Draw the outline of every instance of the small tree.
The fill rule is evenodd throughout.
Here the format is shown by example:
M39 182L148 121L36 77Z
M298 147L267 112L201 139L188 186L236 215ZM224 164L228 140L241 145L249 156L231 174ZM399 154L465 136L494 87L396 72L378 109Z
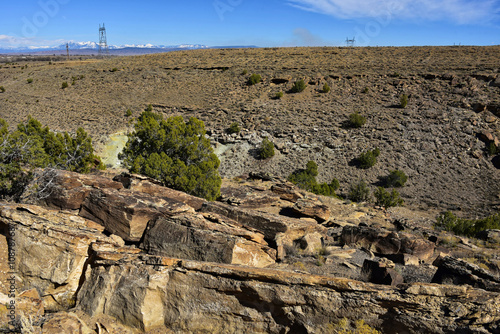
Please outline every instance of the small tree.
M376 201L376 205L378 205L386 208L391 207L399 206L403 205L404 201L400 198L400 195L394 188L391 193L387 191L382 187L378 187L374 194Z
M407 180L407 177L403 171L397 170L392 170L394 171L390 171L390 173L386 178L386 187L403 187Z
M348 196L349 199L355 202L365 202L369 200L370 198L370 190L367 184L364 180L360 180L356 182L351 184L350 189Z
M377 148L373 149L375 150L370 151L370 150L362 154L357 158L360 168L365 169L371 168L372 167L376 164L377 160L377 158L380 154L380 150Z
M239 124L237 122L233 122L227 130L226 130L228 134L239 133L241 130Z
M128 140L124 149L119 155L123 165L133 173L139 173L157 179L164 185L197 196L203 197L209 200L216 200L220 195L221 179L218 170L220 163L211 146L209 140L205 136L204 122L192 117L186 123L181 116L171 117L166 120L159 114L146 110L139 117L135 125L133 132L128 135Z
M274 145L267 137L262 140L262 141L258 151L258 157L261 159L267 159L273 157L275 154Z
M328 93L330 90L330 86L326 83L325 83L322 89L323 94L324 93Z
M403 94L400 99L400 104L401 108L406 108L406 107L408 103L408 96L405 94Z
M304 91L307 86L304 80L302 79L297 81L296 81L293 86L291 90L292 93L298 93Z
M248 86L254 85L261 82L262 80L261 76L258 74L252 74L248 80L247 83Z
M359 112L356 112L349 115L349 119L348 123L349 127L354 128L359 128L363 126L366 122L366 118L358 113Z

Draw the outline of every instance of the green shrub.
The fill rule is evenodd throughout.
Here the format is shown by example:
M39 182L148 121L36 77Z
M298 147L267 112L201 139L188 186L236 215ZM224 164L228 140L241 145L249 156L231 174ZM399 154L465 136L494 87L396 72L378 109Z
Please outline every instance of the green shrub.
M132 111L129 109L127 109L126 113L126 117L128 117L132 116Z
M5 92L5 90L4 86L0 86L0 91L1 93Z
M262 80L261 76L258 74L252 74L248 80L247 83L248 86L254 85L261 82Z
M115 72L118 71L118 68L115 67L111 69L111 72Z
M363 93L367 94L369 92L369 88L367 87L365 87L363 91Z
M62 83L62 89L64 89L68 87L69 86L67 82L66 81Z
M359 128L363 126L366 122L366 118L358 113L359 112L356 112L349 115L349 119L348 123L349 127L354 128Z
M27 81L28 84L30 84L34 81L33 80L32 78L28 78Z
M328 93L329 92L331 88L330 87L327 83L325 83L322 89L323 94L324 93Z
M339 182L337 179L333 179L329 184L325 183L317 184L316 177L318 174L318 168L317 164L313 161L309 161L306 166L306 169L302 169L294 171L293 173L289 175L288 180L296 185L300 188L311 192L319 195L330 196L337 196L335 192L339 187Z
M284 96L283 92L279 91L281 92L277 92L275 96L276 99L280 99Z
M448 211L438 216L436 224L436 227L441 228L448 231L454 232L455 234L462 235L470 237L474 237L480 232L489 229L500 229L500 213L498 213L482 219L462 219L457 217L451 212Z
M72 136L67 133L54 133L47 127L43 127L35 118L29 118L28 122L18 124L17 129L9 134L7 123L0 118L0 174L0 196L17 199L23 191L25 186L29 183L33 176L32 170L39 167L43 168L48 167L67 170L82 173L88 173L94 168L103 168L100 158L93 154L92 140L82 128L78 128L76 134Z
M293 86L291 90L292 93L298 93L304 91L307 86L304 80L302 79L297 81L296 81Z
M500 153L500 148L496 146L494 142L490 142L486 144L486 150L488 155L492 156L497 154Z
M370 197L370 190L367 183L363 180L360 180L356 182L352 184L351 183L350 190L348 196L349 199L355 202L364 202L369 201Z
M260 146L258 150L258 157L261 159L267 159L273 157L275 154L274 145L268 138L264 138L262 141Z
M376 149L370 151L370 150L360 155L357 160L359 164L359 167L363 169L367 169L372 167L376 164L377 160L377 158L380 154L380 150L378 148L374 148Z
M402 108L406 108L406 107L408 103L408 96L405 94L403 94L400 99L400 107Z
M220 196L221 178L218 171L220 163L211 146L209 140L205 136L205 127L202 121L192 117L186 123L181 116L171 117L165 120L160 114L147 110L142 112L135 124L133 132L128 135L128 140L125 147L119 156L124 167L129 169L133 173L139 173L157 179L164 185L209 200L215 200Z
M242 71L241 75L247 75L248 73L248 72L246 69Z
M239 133L241 130L239 124L237 122L233 122L230 126L226 131L230 134L235 133Z
M381 206L387 208L389 207L402 206L404 202L400 197L400 195L394 188L391 193L387 191L382 187L378 187L374 194L376 201L376 205Z
M153 108L152 104L148 104L147 109L146 107L145 111L150 112L154 111L153 110Z
M403 187L407 180L407 177L403 171L397 170L392 170L394 171L390 171L390 173L386 178L386 187Z

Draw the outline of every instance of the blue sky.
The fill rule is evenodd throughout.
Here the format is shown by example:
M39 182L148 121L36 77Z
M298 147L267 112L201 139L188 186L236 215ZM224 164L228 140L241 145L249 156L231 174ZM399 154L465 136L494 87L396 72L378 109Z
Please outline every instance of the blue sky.
M89 41L98 42L99 23L106 23L108 45L141 44L171 45L184 44L202 44L210 46L232 45L281 46L332 46L345 45L345 39L355 37L358 46L449 45L500 45L500 0L266 0L195 0L185 1L165 0L161 1L95 0L24 0L12 1L2 0L0 15L0 48L11 46L50 46L62 44L68 41Z

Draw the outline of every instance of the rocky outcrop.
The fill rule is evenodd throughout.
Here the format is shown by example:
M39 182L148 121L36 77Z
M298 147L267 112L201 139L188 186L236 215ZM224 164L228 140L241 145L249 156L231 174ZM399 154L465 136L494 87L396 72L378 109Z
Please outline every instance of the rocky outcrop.
M396 286L403 283L403 277L399 273L394 270L394 263L389 260L382 261L382 259L379 261L370 260L366 259L363 264L361 275L364 276L367 281L378 284L382 284L387 285Z
M375 253L388 257L395 261L402 263L411 259L408 255L419 259L416 261L428 261L434 255L435 244L427 240L416 238L410 235L402 233L398 233L374 228L366 226L345 226L342 231L341 239L344 244L349 245L355 244L361 247L364 247Z
M81 277L89 260L89 245L96 242L116 244L116 240L103 234L104 228L95 222L67 213L44 209L37 206L0 204L0 224L9 226L14 232L15 254L18 282L17 287L20 291L35 288L39 291L46 310L52 311L71 308L75 303L76 292L79 287Z
M202 205L206 201L205 199L190 195L183 192L162 186L159 182L150 178L141 175L125 173L122 173L114 177L113 180L122 184L127 189L156 197L173 198L180 202L190 206L196 210L200 209Z
M140 241L149 221L159 216L170 216L182 213L195 213L193 208L181 202L169 197L157 197L146 195L142 193L125 189L119 191L112 189L97 189L90 192L82 205L80 216L87 218L100 223L106 228L106 230L119 236L128 241L136 242Z
M91 315L103 314L115 317L124 324L145 331L170 329L177 333L200 332L233 333L237 332L294 333L325 333L331 324L345 317L352 319L361 319L385 332L434 333L468 331L473 328L479 328L491 332L497 331L500 318L500 294L463 286L445 286L433 284L407 284L397 288L358 282L354 280L268 269L263 269L150 256L139 256L109 249L103 250L95 249L95 263L85 274L85 281L78 295L78 304L77 308Z
M432 280L433 283L461 285L467 284L473 287L479 288L491 291L500 292L500 277L493 275L478 267L463 260L454 258L450 256L439 256L433 263L438 269Z
M331 212L329 208L316 199L306 197L298 199L297 200L292 208L298 215L302 216L316 219L320 223L327 221L330 217Z
M267 246L262 234L244 229L240 226L232 225L226 219L224 225L211 222L201 215L183 214L170 217L160 217L154 220L150 221L141 248L151 254L203 261L246 265L256 267L265 267L274 263L276 258L276 251Z
M252 210L245 209L232 206L223 203L213 202L207 202L202 207L201 212L218 214L234 220L243 226L252 228L262 233L266 239L276 244L277 256L278 259L282 259L286 256L285 246L294 246L294 242L309 234L316 233L326 236L327 232L326 228L317 224L314 220L313 222L285 217ZM321 242L316 245L310 245L311 247L318 248L322 247Z

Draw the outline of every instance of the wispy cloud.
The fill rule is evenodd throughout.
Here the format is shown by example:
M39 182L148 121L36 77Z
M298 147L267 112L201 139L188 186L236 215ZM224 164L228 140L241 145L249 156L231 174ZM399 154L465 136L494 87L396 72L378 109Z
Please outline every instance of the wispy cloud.
M23 37L12 35L0 35L0 48L6 49L21 48L23 47L28 48L36 49L37 48L46 48L50 47L57 46L66 42L66 41L60 39L56 40L47 40L36 38L31 38Z
M290 45L297 46L323 46L329 44L326 42L320 37L311 33L308 29L302 28L296 28L293 32L293 36L294 36L293 40L290 44Z
M497 18L500 14L500 0L347 0L286 0L289 4L300 9L325 14L344 19L357 18L373 18L390 16L397 19L436 20L444 20L461 24L480 23Z

